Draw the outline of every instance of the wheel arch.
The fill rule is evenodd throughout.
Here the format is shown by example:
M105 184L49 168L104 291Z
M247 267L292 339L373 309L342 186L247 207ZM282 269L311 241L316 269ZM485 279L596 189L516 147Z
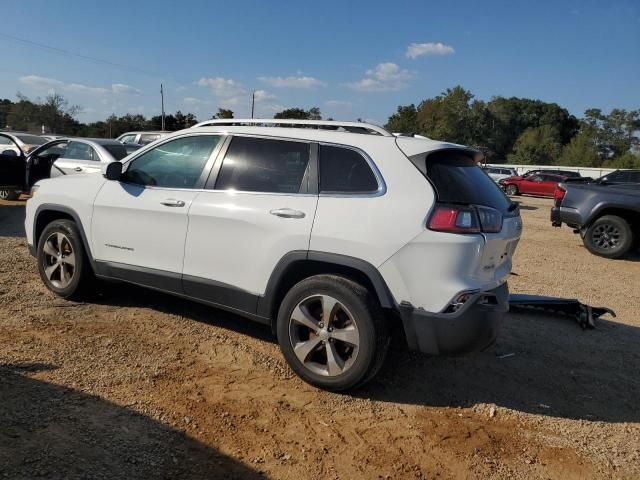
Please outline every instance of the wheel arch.
M33 243L34 251L37 256L37 246L39 242L41 234L48 224L56 220L66 219L71 220L76 224L81 237L84 249L93 269L94 265L94 260L86 237L84 228L79 216L75 210L67 206L55 204L43 204L38 207L34 216L33 229Z
M636 210L621 206L601 206L594 209L594 210L589 219L583 226L583 230L586 231L595 221L604 216L609 215L617 216L628 222L632 230L637 233L640 232L640 210Z
M281 258L271 275L264 296L258 301L257 314L271 320L272 329L275 328L278 309L284 297L291 287L304 279L315 275L326 274L335 274L342 275L364 286L372 293L383 309L388 310L396 310L396 304L390 291L378 270L372 265L364 260L349 256L332 253L313 251L292 251Z

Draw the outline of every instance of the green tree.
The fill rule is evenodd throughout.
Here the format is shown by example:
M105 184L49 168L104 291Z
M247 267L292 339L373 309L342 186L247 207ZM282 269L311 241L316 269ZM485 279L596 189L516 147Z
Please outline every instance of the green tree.
M312 120L318 120L322 119L320 109L317 107L313 107L307 111L301 108L291 108L278 112L274 115L274 119L289 119Z
M414 104L403 106L397 106L397 112L390 116L385 127L388 131L399 133L418 133L418 121L417 110Z
M218 112L214 115L213 119L230 119L234 118L234 113L231 109L218 108Z
M622 109L613 109L609 114L605 114L599 109L594 108L585 111L585 117L583 123L583 128L589 129L594 138L599 157L603 162L624 155L632 148L640 146L640 141L637 134L640 129L640 110L630 111Z
M564 146L558 163L561 165L572 166L597 167L601 164L595 144L595 141L589 130L583 129L575 136L571 140L568 144Z
M529 128L522 133L515 143L513 153L508 155L508 162L514 164L549 165L555 164L561 152L560 135L554 127L547 125L542 126Z
M178 130L189 128L198 123L196 116L194 114L190 113L183 114L179 109L175 114L175 129Z
M470 91L464 90L460 85L446 90L440 95L422 102L419 106L417 112L419 132L425 136L454 143L467 144L476 143L473 137L472 112L471 104L474 96Z

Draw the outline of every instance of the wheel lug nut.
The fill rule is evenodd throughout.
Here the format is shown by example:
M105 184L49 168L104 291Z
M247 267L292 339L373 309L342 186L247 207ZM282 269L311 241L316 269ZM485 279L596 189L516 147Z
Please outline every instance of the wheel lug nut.
M322 328L324 327L324 325L321 321L321 323L319 323L319 327Z

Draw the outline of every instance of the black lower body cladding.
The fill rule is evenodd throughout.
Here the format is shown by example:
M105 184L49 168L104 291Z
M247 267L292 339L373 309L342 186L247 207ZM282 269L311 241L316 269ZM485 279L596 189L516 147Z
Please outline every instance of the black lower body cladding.
M431 313L404 303L399 307L408 343L410 349L433 355L470 352L482 350L492 344L497 336L503 315L509 309L508 305L509 295L508 287L506 283L492 290L475 293L456 311L451 313Z

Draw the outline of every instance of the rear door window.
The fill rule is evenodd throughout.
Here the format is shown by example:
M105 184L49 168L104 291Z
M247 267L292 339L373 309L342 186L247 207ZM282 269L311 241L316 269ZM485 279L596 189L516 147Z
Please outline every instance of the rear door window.
M99 157L94 152L92 147L86 144L77 142L70 142L66 149L64 157L65 159L78 160L83 160L88 161L99 160Z
M160 138L160 134L141 134L139 142L141 145L145 145L154 141Z
M287 193L292 194L299 193L310 157L310 143L302 142L245 137L238 136L233 138L224 159L215 184L215 190L232 190L252 192Z
M458 204L473 204L486 206L494 208L504 213L511 211L511 202L497 185L497 184L484 174L473 159L461 152L453 151L442 151L429 154L420 154L410 157L411 161L430 181L434 187L438 202Z
M342 147L325 145L319 145L319 161L320 193L372 193L377 191L379 187L378 182L368 162L361 154L354 150Z

